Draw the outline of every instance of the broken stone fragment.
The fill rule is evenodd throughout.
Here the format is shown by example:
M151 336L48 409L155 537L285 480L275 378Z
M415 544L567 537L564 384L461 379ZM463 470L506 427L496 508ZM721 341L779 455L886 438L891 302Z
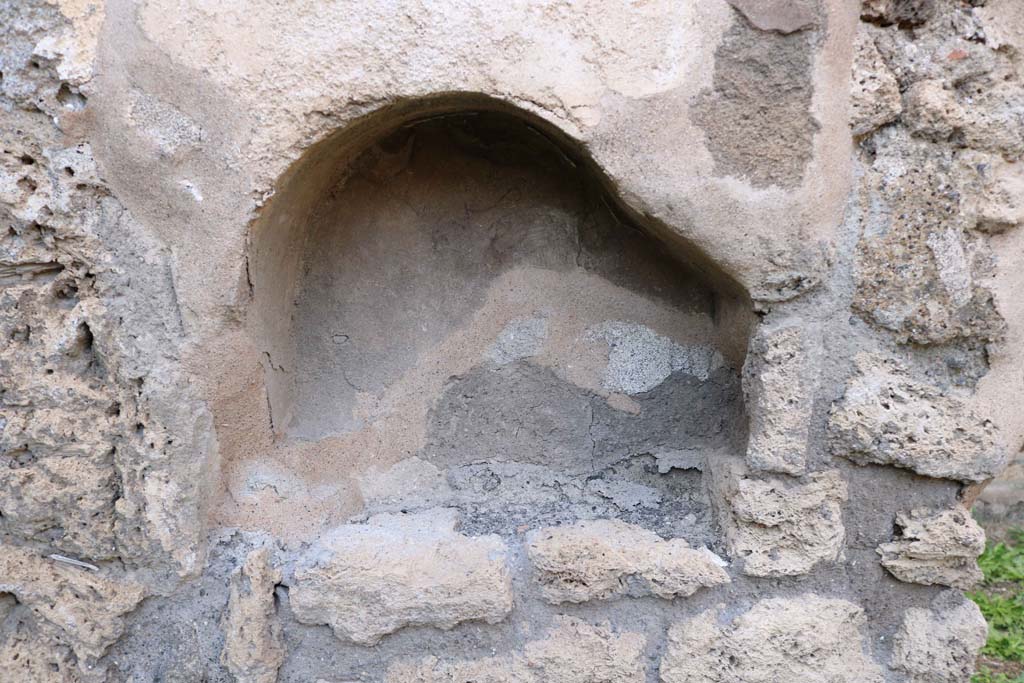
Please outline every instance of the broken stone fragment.
M902 110L902 101L898 81L883 59L868 28L862 25L855 39L850 102L850 125L853 135L858 136L865 135L898 118Z
M78 659L99 658L124 632L124 616L133 610L146 595L142 586L130 580L117 580L83 569L57 563L20 547L5 545L0 547L0 593L11 593L40 620L48 623L60 630Z
M844 535L840 505L847 499L847 486L837 471L810 474L804 481L764 480L750 478L744 468L736 464L721 464L715 470L715 486L725 511L723 523L730 558L741 561L743 573L753 576L788 576L808 573L817 563L836 560L842 550Z
M641 633L614 632L608 623L593 625L573 617L555 616L555 625L544 638L528 642L522 652L467 661L445 662L433 656L414 662L399 662L389 668L385 678L386 683L641 683L646 680L644 660L645 638Z
M957 162L960 170L962 202L961 209L971 225L976 229L991 234L1004 232L1024 223L1024 162L1007 162L1001 155L978 152L968 150L958 155Z
M384 514L371 517L366 523L343 525L330 531L300 558L290 592L291 608L300 623L330 625L339 638L371 646L384 636L408 625L425 625L448 629L463 621L478 620L497 624L512 610L513 598L504 542L497 536L467 537L456 532L456 514L454 510L438 509L416 514Z
M860 216L862 231L854 261L855 289L852 308L873 325L895 332L898 340L927 346L963 341L978 349L980 344L999 341L1006 333L1006 322L998 309L987 279L993 256L987 243L970 230L972 225L962 210L961 180L952 148L911 136L906 126L889 126L875 133L870 144L875 153L860 180L859 196L863 207L872 207Z
M86 679L81 675L82 671L76 664L76 658L70 647L47 632L55 629L40 628L29 619L6 623L4 635L0 640L0 681L15 683L86 683L96 679Z
M863 0L861 14L862 19L880 23L884 25L895 24L908 27L921 25L930 19L935 13L936 5L935 0Z
M956 591L947 590L935 598L928 609L912 608L907 610L902 624L895 637L891 666L908 674L907 683L967 683L975 669L976 658L987 639L988 627L979 607Z
M723 625L714 609L670 627L666 653L661 663L661 680L665 683L760 683L771 681L790 683L881 683L884 679L879 666L866 655L861 630L866 620L862 608L845 600L828 599L811 594L789 599L774 598L760 601L745 613Z
M225 642L221 660L238 683L274 683L285 656L281 627L275 613L274 592L276 584L281 581L281 572L271 567L269 549L261 548L249 553L243 565L234 571L231 577L228 609L224 622Z
M931 477L976 482L991 478L1003 470L1007 456L997 441L997 430L991 421L979 417L958 399L942 395L939 390L911 379L907 371L893 360L862 353L855 360L857 372L849 381L843 397L832 406L829 422L829 440L833 452L860 464L895 465Z
M653 595L668 599L678 596L689 596L701 588L727 583L731 580L724 569L726 563L706 548L693 549L682 539L664 540L646 529L617 520L579 521L571 526L542 528L531 532L527 538L528 555L537 571L537 580L546 599L553 604L603 599L625 594L634 596Z
M743 372L745 403L750 415L750 432L746 455L747 465L754 470L800 475L805 472L809 430L819 356L815 336L804 323L790 323L781 326L758 329L752 340Z
M966 589L976 584L983 577L975 561L985 549L985 534L966 508L959 506L955 509L939 511L919 509L897 515L896 524L901 530L894 542L882 544L877 551L881 557L881 564L897 578L903 581L928 585L943 585Z
M940 80L924 80L913 84L907 90L904 96L904 104L903 121L914 135L937 141L948 139L954 132L965 126L965 112L958 102L953 92L946 89Z

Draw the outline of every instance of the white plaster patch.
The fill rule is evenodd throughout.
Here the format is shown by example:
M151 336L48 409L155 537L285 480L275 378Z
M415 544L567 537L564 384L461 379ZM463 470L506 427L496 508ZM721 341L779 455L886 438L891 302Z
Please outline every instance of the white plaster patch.
M605 341L609 346L609 358L603 382L604 389L634 395L649 391L662 383L674 372L683 371L705 381L712 371L723 365L723 358L716 350L704 345L683 346L643 325L618 321L607 321L587 329L587 338Z

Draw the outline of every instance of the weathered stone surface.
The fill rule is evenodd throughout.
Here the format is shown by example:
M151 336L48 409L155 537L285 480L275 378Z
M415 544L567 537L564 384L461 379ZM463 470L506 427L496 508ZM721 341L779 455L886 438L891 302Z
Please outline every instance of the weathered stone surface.
M261 548L250 552L243 565L232 574L228 607L224 622L225 642L221 660L238 683L274 683L285 655L281 626L275 614L274 586L281 581L281 573L271 565L269 549Z
M11 624L0 642L0 680L16 683L85 683L74 654L69 646L51 637L25 620L20 620L15 624Z
M971 225L961 209L961 197L952 149L910 136L904 127L886 127L872 137L873 156L861 180L860 199L869 210L862 215L862 233L855 260L856 286L852 308L874 324L897 334L898 340L928 345L968 342L977 345L1001 339L1006 325L995 306L992 292L983 284L991 263L985 244L968 231Z
M886 64L874 43L873 33L862 25L855 38L850 101L850 127L855 136L865 135L898 118L903 109L901 95L898 81Z
M878 549L882 565L899 580L928 585L936 584L968 589L981 580L982 574L975 561L985 549L985 534L966 508L939 511L919 509L897 515L896 526L900 529L894 541L880 545Z
M366 645L376 644L381 637L409 625L427 625L448 629L463 621L480 620L496 624L512 610L513 600L504 542L496 536L468 538L456 532L456 512L442 509L408 515L377 515L364 524L343 525L329 532L299 560L290 594L291 605L297 619L305 623L330 625L339 638Z
M801 320L771 327L760 326L751 342L743 373L743 384L750 431L746 455L747 465L754 470L799 475L805 473L809 430L820 357L820 341L814 328Z
M199 501L204 480L202 473L211 444L208 416L183 377L177 354L183 330L172 281L170 251L139 224L114 195L94 156L95 147L76 126L88 104L105 3L51 3L31 1L0 7L0 97L3 103L0 127L0 314L0 373L5 379L0 404L4 424L0 428L0 531L94 561L116 559L166 574L195 572L201 565Z
M19 547L5 545L0 547L0 591L12 594L39 619L59 629L78 659L99 658L124 631L124 616L133 610L146 595L143 587L129 580L117 580L41 557L33 552Z
M957 592L950 590L942 593L934 599L929 609L913 608L907 610L902 624L895 638L891 667L907 673L909 683L968 683L974 670L977 654L986 642L988 627L978 607Z
M904 109L902 119L913 134L935 140L946 140L955 132L963 128L966 122L964 109L959 104L953 92L946 89L941 81L928 79L914 83L904 94Z
M752 576L787 576L807 573L819 563L837 560L845 539L840 505L847 499L846 485L838 471L813 473L803 482L793 482L776 479L754 479L736 465L724 464L716 475L716 489L726 513L723 525L730 557L742 563L742 572Z
M925 22L935 14L935 0L863 0L861 17L869 21L877 21L884 24L898 24L902 26L916 26Z
M574 617L556 616L554 625L545 638L528 642L522 652L470 661L446 662L432 656L415 663L400 662L390 667L385 679L386 683L640 683L646 680L644 650L646 642L643 634L613 631L608 624L592 625Z
M866 653L866 643L860 632L866 620L862 609L851 602L806 594L795 598L761 600L748 611L723 626L714 609L674 625L669 629L667 649L661 663L661 680L665 683L763 683L769 682L802 683L881 683L884 679L880 668Z
M911 378L907 371L894 361L862 353L856 359L856 374L849 380L844 396L832 406L829 422L829 438L833 452L861 464L887 464L909 469L927 476L965 481L982 481L998 474L1006 463L1006 454L998 442L996 428L991 422L974 414L963 402Z
M700 589L730 582L724 567L726 563L706 548L693 549L682 539L663 540L654 533L619 520L580 521L570 526L541 528L532 532L527 537L528 555L534 566L543 595L550 603L581 602L626 594L636 596L653 594L666 599L689 596Z
M1024 162L1008 162L999 154L970 151L965 151L957 158L962 197L961 208L970 226L987 233L1001 233L1024 224Z

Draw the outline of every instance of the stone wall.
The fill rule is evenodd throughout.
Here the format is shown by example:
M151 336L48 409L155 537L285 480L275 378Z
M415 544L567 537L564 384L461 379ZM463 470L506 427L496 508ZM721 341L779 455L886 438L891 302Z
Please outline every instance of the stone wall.
M982 490L1022 449L1024 424L1016 408L1024 364L1024 307L1018 298L1024 255L1024 8L1015 0L805 0L669 2L391 3L0 0L0 681L101 683L210 681L399 682L968 681L986 624L961 591L976 583L984 536L968 511L977 498L1004 505L1009 478Z

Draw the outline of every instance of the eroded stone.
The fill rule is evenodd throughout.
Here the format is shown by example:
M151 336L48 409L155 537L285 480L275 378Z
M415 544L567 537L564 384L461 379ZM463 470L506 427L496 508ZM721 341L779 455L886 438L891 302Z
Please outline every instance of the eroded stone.
M986 245L970 232L969 218L961 210L960 179L950 147L910 136L905 127L891 126L876 132L872 139L873 157L860 182L860 199L868 210L862 214L863 229L856 253L853 309L874 325L894 332L900 341L928 345L967 342L976 345L997 341L1005 334L1005 323L985 282L992 262Z
M743 384L750 429L745 462L751 469L795 475L803 474L806 468L809 429L818 369L818 348L815 331L802 321L769 328L760 328L752 340L743 372Z
M527 548L530 559L537 571L537 580L546 599L551 603L580 602L626 594L636 596L653 594L666 599L689 596L701 588L727 583L730 579L724 568L726 563L706 548L693 549L682 539L663 540L652 532L618 520L580 521L570 526L538 529L527 536Z
M124 631L124 617L136 607L146 594L143 587L128 579L119 580L44 558L27 549L7 545L0 547L0 592L11 593L39 619L59 629L78 658L99 658Z
M935 0L863 0L861 17L867 20L879 22L885 24L898 24L902 26L916 26L925 22L935 14Z
M856 373L849 381L843 398L833 405L829 420L829 437L832 451L859 464L883 464L906 468L927 476L965 481L982 481L999 473L1005 464L1006 454L998 443L996 427L988 420L978 416L959 400L911 378L906 370L894 361L862 353L855 359Z
M987 640L988 628L979 608L956 591L948 590L936 597L928 609L916 608L908 609L895 639L891 664L893 668L907 673L909 683L967 683L975 669L976 656Z
M961 206L964 214L973 227L987 233L1001 233L1024 224L1024 163L1006 161L1002 155L965 150L958 158L963 198Z
M504 542L498 536L466 537L456 532L456 513L451 510L440 509L416 514L385 514L372 517L367 523L346 525L333 529L300 558L290 593L291 606L299 622L330 625L339 638L365 645L375 645L383 636L409 625L430 625L446 630L463 621L478 620L497 624L512 610L513 598Z
M918 509L897 515L896 524L901 530L892 542L880 545L877 551L881 557L881 564L891 573L902 581L932 585L936 584L968 589L983 578L976 561L985 548L985 534L966 508L959 506L954 509L941 511Z
M730 557L741 562L743 573L753 576L787 576L805 574L820 563L834 561L839 557L845 536L840 507L847 498L847 486L838 471L821 472L809 475L804 482L791 482L780 479L753 479L740 466L726 464L716 474L716 486L726 512L723 524Z
M261 548L250 552L243 565L232 574L227 614L224 621L225 642L221 660L238 683L273 683L277 680L278 670L284 661L285 651L281 626L275 614L274 586L281 581L281 573L271 565L269 549Z
M385 679L387 683L641 683L646 680L644 657L645 637L640 633L614 632L608 623L594 625L570 616L556 616L553 627L544 638L528 642L522 652L470 661L445 662L432 655L417 662L401 662L390 666Z
M916 135L936 140L943 140L948 138L956 131L965 126L965 113L953 93L946 89L941 81L928 79L913 84L904 95L904 105L903 120L910 130Z
M665 683L763 683L769 681L792 683L881 683L884 679L880 668L867 654L861 631L866 621L863 610L851 602L806 594L797 598L761 600L745 613L723 625L716 610L709 610L689 620L677 623L670 628L666 653L661 663L661 680Z
M850 112L850 124L853 134L857 136L864 135L896 119L902 111L902 102L898 81L885 62L875 45L873 35L866 27L862 26L856 36L854 46L854 59L852 73Z

